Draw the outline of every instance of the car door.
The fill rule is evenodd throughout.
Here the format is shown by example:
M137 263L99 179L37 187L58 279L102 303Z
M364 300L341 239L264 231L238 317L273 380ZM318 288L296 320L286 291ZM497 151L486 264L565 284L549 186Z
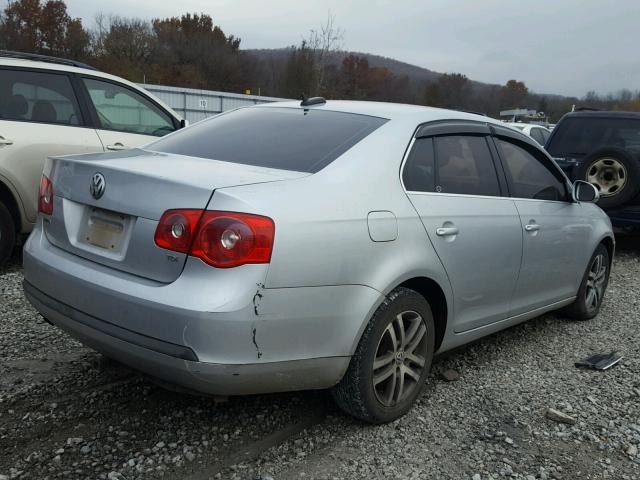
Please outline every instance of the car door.
M449 278L453 292L454 304L455 332L462 332L501 320L508 316L520 266L522 242L521 224L513 200L506 195L506 187L495 166L491 145L487 142L488 128L485 124L447 125L426 126L414 141L406 159L403 171L403 182L409 198L420 216L431 243L442 262Z
M551 134L549 130L545 128L539 128L543 141L541 145L544 147Z
M537 127L532 127L530 131L530 136L538 143L542 146L545 144L545 140L542 129Z
M502 161L512 197L520 215L523 237L523 250L522 263L513 302L512 316L546 306L575 296L584 265L580 265L589 237L589 224L584 218L580 204L573 202L570 197L567 180L544 152L522 137L502 129L496 130L495 142Z
M14 189L19 195L27 222L35 222L37 211L37 194L45 158L52 155L70 154L102 151L102 145L95 131L86 121L86 114L78 100L70 78L67 74L43 70L8 68L0 68L0 177L11 183Z
M179 127L177 120L153 102L150 98L135 90L125 85L114 82L93 77L83 76L81 81L86 90L98 134L106 150L123 150L143 145L157 138L172 132Z

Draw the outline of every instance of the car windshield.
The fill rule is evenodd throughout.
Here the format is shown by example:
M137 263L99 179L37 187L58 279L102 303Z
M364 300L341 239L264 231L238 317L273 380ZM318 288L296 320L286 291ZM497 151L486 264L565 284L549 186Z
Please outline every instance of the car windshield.
M254 107L241 109L214 117L148 145L149 150L211 159L270 168L316 173L386 122L383 118L346 113L308 109L265 107Z
M633 147L640 148L640 120L624 118L575 117L566 119L557 126L548 146L547 149L551 155L560 156L567 154L587 154L601 147L611 147L626 148Z

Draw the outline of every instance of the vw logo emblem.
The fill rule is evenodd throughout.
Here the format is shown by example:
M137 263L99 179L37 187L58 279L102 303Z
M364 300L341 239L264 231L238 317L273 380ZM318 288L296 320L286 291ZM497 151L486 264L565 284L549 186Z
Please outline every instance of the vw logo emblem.
M106 182L104 176L100 173L95 173L92 177L90 184L90 192L93 197L97 200L101 198L105 192L106 186Z

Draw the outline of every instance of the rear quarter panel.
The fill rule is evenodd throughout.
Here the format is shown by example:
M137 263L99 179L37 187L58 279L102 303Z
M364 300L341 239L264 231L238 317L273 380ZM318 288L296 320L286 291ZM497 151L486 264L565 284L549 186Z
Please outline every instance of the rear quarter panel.
M253 212L271 217L276 225L275 245L265 284L266 288L302 287L334 285L365 285L386 294L399 284L410 278L424 276L437 281L449 297L449 283L444 270L430 243L423 226L401 185L399 174L402 159L417 124L391 120L320 172L302 179L219 189L214 194L209 209ZM395 241L375 242L371 239L367 224L367 214L373 211L391 211L397 220L397 237Z

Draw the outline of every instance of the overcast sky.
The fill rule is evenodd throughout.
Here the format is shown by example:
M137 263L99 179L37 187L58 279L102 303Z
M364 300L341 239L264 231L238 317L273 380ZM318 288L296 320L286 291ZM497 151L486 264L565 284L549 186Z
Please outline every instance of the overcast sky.
M640 90L640 64L638 51L640 36L640 0L354 0L273 0L268 2L255 0L112 0L100 3L86 0L66 0L71 15L81 17L90 27L97 12L148 18L174 16L189 12L210 14L224 32L242 38L241 48L277 48L299 43L311 28L319 28L330 10L336 17L336 23L345 30L344 49L383 55L441 72L460 72L475 80L502 84L512 78L524 81L534 92L583 96L589 90L607 93L625 88Z

